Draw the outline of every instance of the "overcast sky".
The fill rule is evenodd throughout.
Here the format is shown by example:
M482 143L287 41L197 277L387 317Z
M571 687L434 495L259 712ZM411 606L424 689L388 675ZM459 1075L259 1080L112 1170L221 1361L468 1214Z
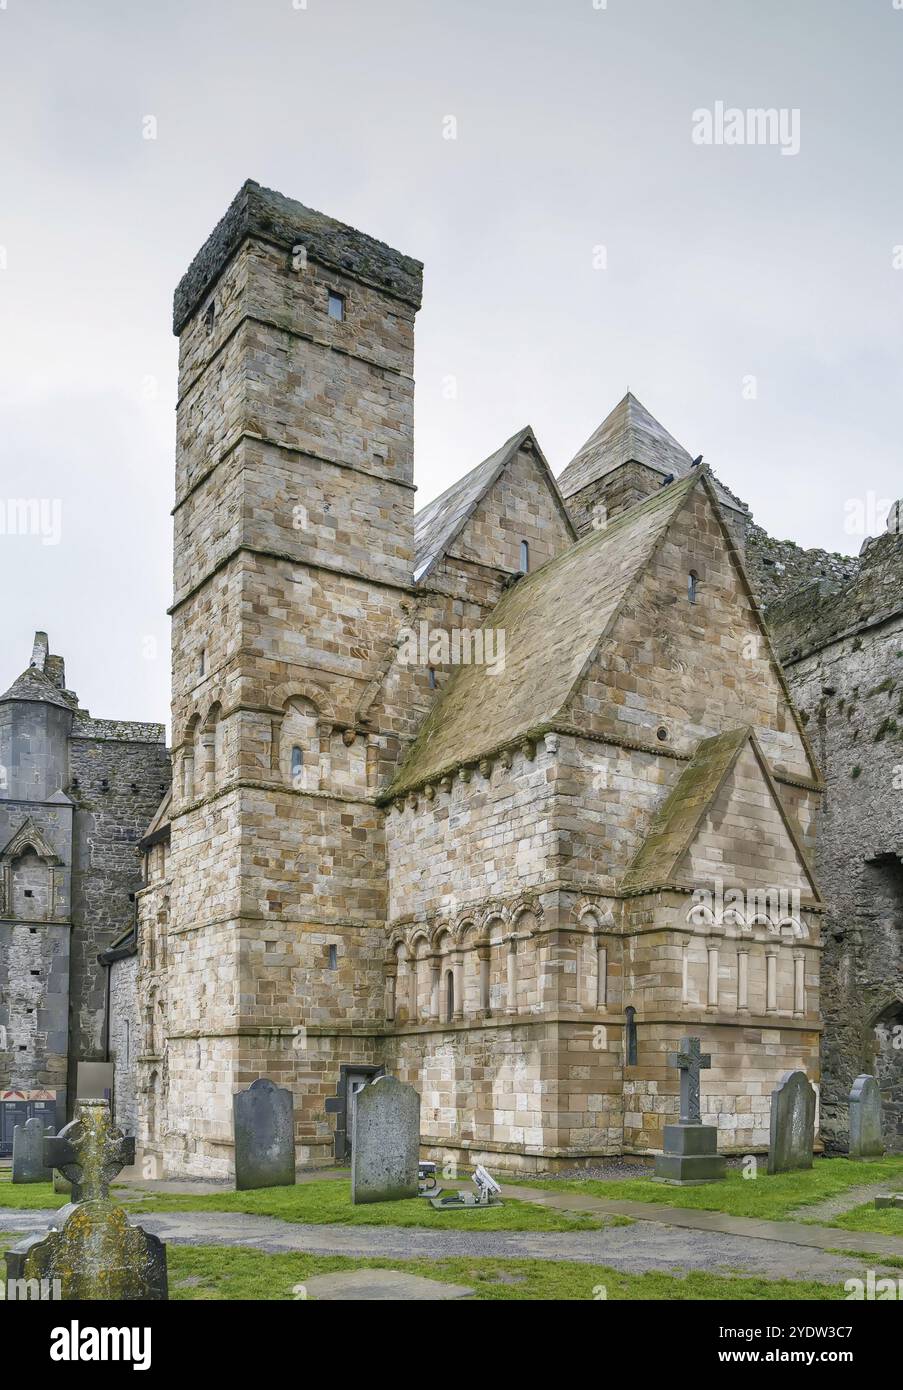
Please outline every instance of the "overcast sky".
M529 421L557 473L628 387L694 455L700 452L772 533L856 554L864 536L851 507L858 501L868 534L880 525L880 502L900 495L903 245L903 0L426 0L0 0L0 286L1 514L11 497L48 500L38 535L0 535L2 689L26 666L35 627L48 628L53 649L66 657L69 682L97 716L167 719L176 344L169 331L172 287L247 176L371 233L425 262L424 305L417 322L416 474L420 506ZM784 136L765 145L699 142L717 106L785 110Z

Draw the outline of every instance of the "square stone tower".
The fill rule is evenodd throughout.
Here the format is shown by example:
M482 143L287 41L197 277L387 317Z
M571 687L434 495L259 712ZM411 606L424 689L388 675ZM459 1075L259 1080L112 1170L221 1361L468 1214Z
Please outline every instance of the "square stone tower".
M249 181L193 261L175 293L174 328L180 342L172 650L174 785L169 904L160 939L168 940L167 989L145 999L148 1051L142 1063L143 1145L174 1171L229 1174L232 1166L231 1095L262 1072L295 1088L300 1144L308 1161L332 1154L332 1134L302 1113L322 1113L324 1091L335 1088L334 1047L366 1064L374 1043L355 1033L382 1016L386 866L382 820L373 800L382 762L394 767L392 731L374 731L360 714L363 698L393 649L413 571L413 328L421 296L422 265L373 239Z

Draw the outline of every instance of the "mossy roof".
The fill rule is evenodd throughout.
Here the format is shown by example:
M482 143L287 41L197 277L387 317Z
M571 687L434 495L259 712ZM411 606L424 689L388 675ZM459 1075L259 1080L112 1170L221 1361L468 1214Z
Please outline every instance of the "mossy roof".
M705 815L750 736L749 727L740 727L703 740L653 819L649 832L623 878L621 887L624 892L643 892L672 882L680 860L691 844Z
M439 776L461 763L474 762L506 743L526 737L559 718L614 619L628 589L650 559L656 545L694 487L706 476L698 469L689 476L671 484L584 538L536 571L519 580L502 598L483 627L504 632L504 667L494 673L485 665L460 665L424 723L388 794L393 796Z
M751 727L743 726L701 740L692 758L655 815L648 833L621 881L620 888L623 893L638 894L674 885L678 880L680 862L691 846L727 778L747 744L751 744L766 784L810 883L814 902L821 901L805 851L773 780L765 756Z

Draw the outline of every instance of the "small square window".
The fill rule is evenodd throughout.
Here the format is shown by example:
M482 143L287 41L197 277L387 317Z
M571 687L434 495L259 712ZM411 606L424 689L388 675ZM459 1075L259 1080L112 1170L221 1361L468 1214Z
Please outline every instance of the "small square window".
M345 297L337 292L329 290L328 299L328 316L337 321L343 321L345 317Z

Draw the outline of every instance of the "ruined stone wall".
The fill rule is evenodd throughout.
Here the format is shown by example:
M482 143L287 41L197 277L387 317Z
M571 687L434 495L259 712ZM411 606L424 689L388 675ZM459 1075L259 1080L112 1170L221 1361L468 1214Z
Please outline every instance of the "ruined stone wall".
M903 1152L903 1050L892 1036L876 1037L876 1027L903 997L903 871L899 865L903 833L903 620L898 617L877 627L866 628L788 664L788 678L807 721L807 730L827 781L819 829L817 868L826 902L823 1008L825 1024L822 1125L828 1147L842 1149L848 1138L848 1096L853 1079L863 1071L883 1070L888 1143Z
M101 1061L105 1056L106 970L97 959L135 921L135 895L141 884L138 843L170 782L170 764L161 726L131 726L111 721L84 720L78 721L70 745L70 790L75 806L73 897L72 908L74 927L71 947L70 1004L71 1014L69 1076L70 1094L75 1095L77 1061Z

